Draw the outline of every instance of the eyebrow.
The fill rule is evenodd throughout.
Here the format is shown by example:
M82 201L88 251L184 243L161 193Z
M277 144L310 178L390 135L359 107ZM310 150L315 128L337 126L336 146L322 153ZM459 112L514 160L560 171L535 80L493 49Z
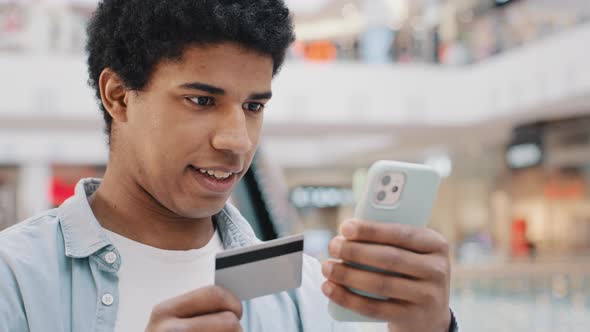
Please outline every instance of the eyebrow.
M190 83L185 83L180 86L182 88L196 90L200 90L209 93L219 95L223 95L225 94L225 90L221 88L213 86L208 84L196 82L192 82Z
M248 99L255 100L262 100L271 99L272 97L272 92L268 91L269 92L259 93L252 93L249 97Z
M202 91L216 95L225 95L226 91L222 88L203 83L197 82L193 82L189 83L185 83L179 86L182 88ZM249 95L248 99L255 100L264 100L272 98L272 91L257 93L253 93Z

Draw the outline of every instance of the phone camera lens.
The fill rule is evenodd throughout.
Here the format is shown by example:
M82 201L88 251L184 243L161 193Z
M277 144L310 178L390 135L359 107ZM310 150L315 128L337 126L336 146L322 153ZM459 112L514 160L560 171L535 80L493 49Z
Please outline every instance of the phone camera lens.
M384 176L381 181L382 185L386 186L387 185L391 182L391 177L389 176Z
M399 187L398 186L394 186L392 189L393 194L394 193L397 193L399 191Z
M384 191L380 191L377 196L377 200L379 201L383 201L384 200L386 196L386 192Z

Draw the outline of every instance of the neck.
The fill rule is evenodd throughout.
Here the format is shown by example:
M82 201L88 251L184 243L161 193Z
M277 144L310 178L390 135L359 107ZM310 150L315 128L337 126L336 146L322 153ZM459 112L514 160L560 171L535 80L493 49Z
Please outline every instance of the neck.
M116 170L108 168L106 172L102 183L99 188L89 199L90 206L99 223L105 228L132 240L154 247L167 250L184 250L197 249L206 245L214 234L214 228L211 217L200 219L191 219L177 215L162 205L143 188L131 178L123 174L117 174Z

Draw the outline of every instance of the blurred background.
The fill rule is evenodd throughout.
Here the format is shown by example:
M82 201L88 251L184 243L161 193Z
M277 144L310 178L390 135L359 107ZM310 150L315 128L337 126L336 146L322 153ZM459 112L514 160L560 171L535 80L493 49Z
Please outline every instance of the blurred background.
M340 221L353 215L355 198L362 188L367 167L377 159L390 159L431 164L444 177L430 225L448 238L452 247L453 271L452 305L464 331L588 331L590 319L590 0L288 0L295 17L298 40L290 50L285 67L274 83L275 96L266 113L264 139L254 164L232 197L262 239L305 232L307 253L325 260L328 241L337 233ZM0 230L63 201L72 194L77 179L103 175L108 156L101 116L87 81L84 52L85 26L98 1L86 0L0 0Z

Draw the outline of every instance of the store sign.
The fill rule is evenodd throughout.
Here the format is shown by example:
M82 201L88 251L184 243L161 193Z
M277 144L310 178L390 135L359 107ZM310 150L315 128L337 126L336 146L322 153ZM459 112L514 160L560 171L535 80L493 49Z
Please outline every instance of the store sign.
M345 205L351 205L355 203L353 191L350 189L346 189L334 187L298 187L293 189L290 195L290 199L293 205L297 208L324 208L337 207Z
M508 147L506 154L506 159L509 167L513 169L520 169L538 166L542 164L543 158L543 154L542 149L540 145L535 143L525 143L513 145Z
M543 138L544 134L544 125L532 124L517 127L513 130L511 142L508 144L505 157L507 165L510 169L522 169L540 166L544 163L545 156L544 155L544 142Z
M52 206L58 206L62 204L65 200L74 195L76 183L77 182L69 183L59 178L55 177L51 179L50 186L50 198Z
M560 182L553 182L547 183L544 187L544 197L552 199L583 199L586 195L586 184L579 180L578 181Z

